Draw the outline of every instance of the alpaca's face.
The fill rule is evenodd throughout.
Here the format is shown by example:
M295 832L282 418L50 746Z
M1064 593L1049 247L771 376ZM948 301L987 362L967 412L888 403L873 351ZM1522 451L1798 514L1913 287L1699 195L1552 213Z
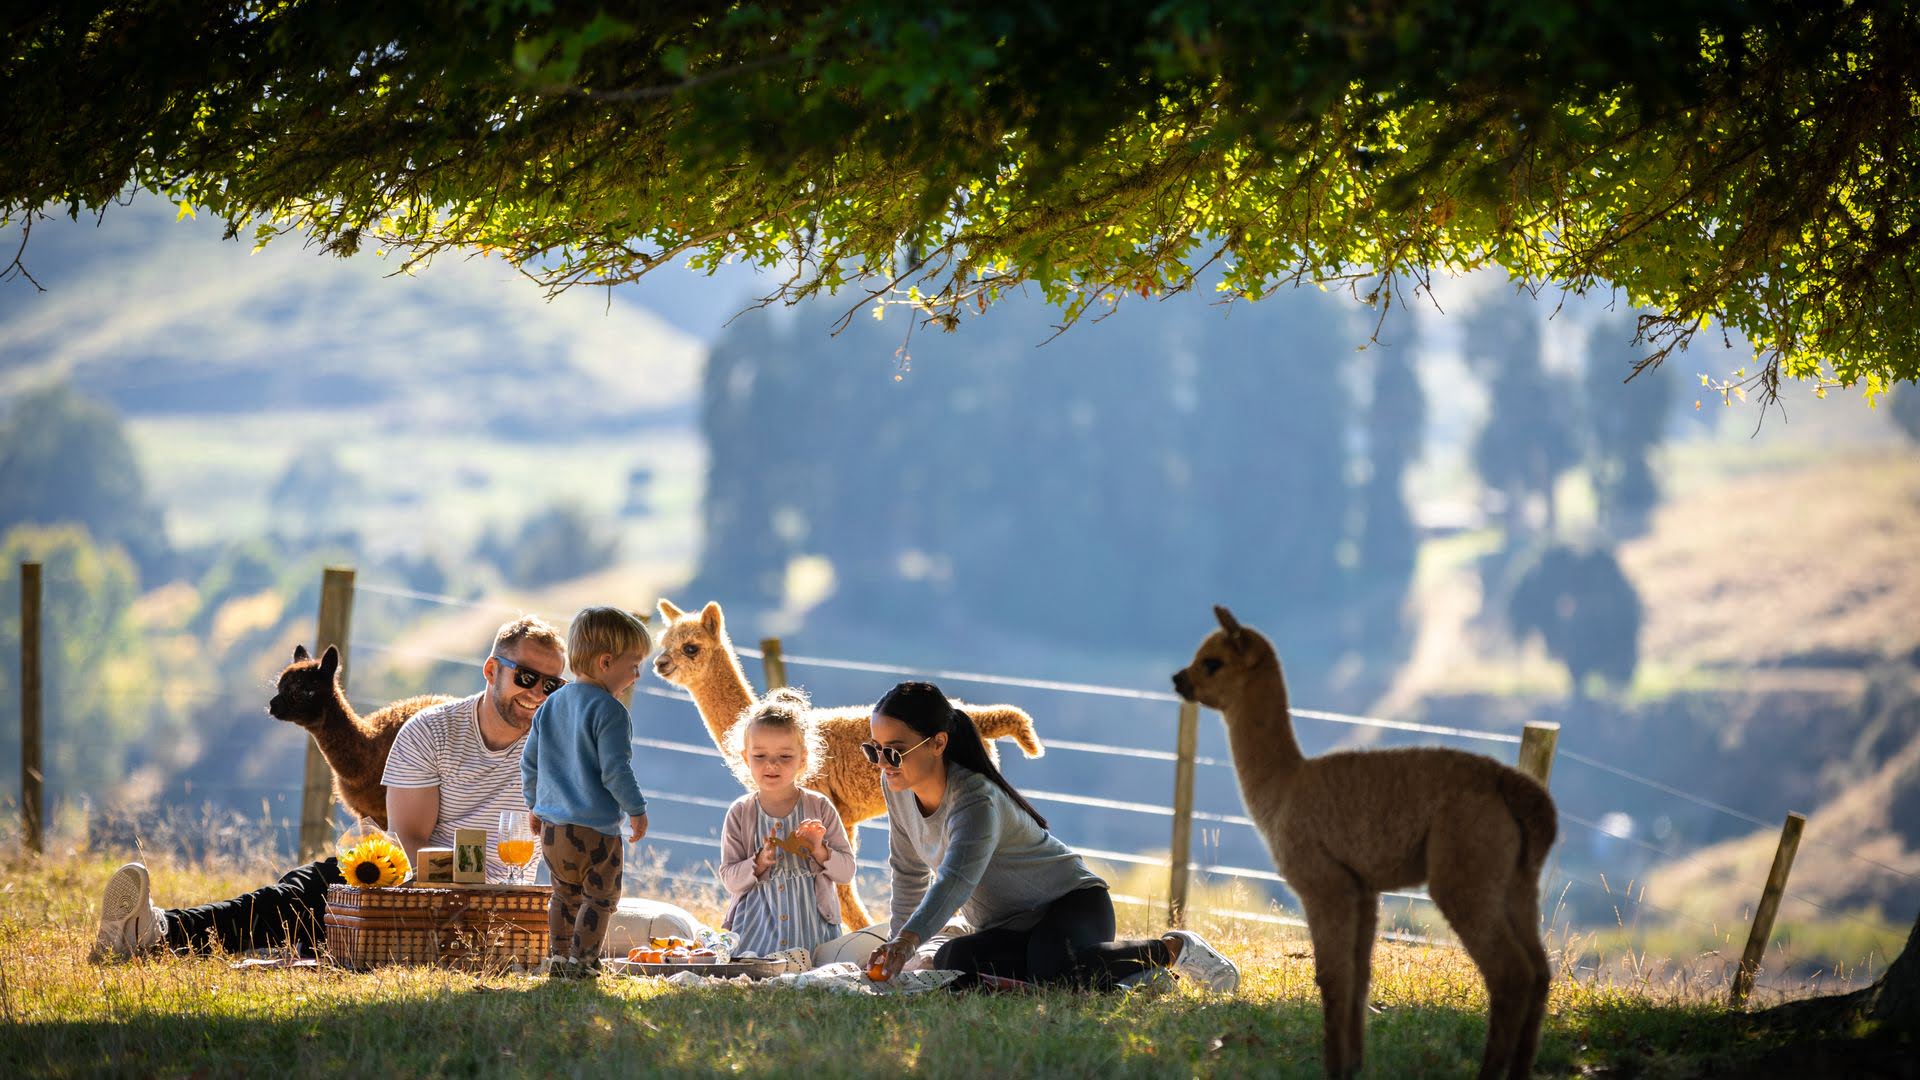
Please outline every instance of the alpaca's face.
M325 704L333 692L332 671L322 674L320 662L308 659L296 661L281 672L276 693L269 703L268 710L274 718L308 727L318 724L323 716Z
M718 605L710 603L701 613L684 613L663 600L660 605L661 612L670 620L654 662L654 670L661 679L678 686L691 687L701 683L720 666L726 664L730 646L726 639Z
M1257 632L1241 626L1223 609L1217 609L1223 624L1203 640L1190 664L1172 675L1173 688L1183 699L1226 712L1238 704L1246 684L1252 675L1273 662L1273 649Z

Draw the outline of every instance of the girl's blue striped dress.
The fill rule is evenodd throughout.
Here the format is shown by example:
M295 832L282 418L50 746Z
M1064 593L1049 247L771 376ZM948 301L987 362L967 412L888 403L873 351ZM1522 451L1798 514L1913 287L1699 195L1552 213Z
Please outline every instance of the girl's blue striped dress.
M768 956L789 948L810 948L839 936L839 924L822 918L816 899L813 859L778 849L773 866L752 890L742 897L731 924L740 941L735 953ZM770 817L755 798L757 836L764 837L777 829L780 838L792 836L803 818L798 801L786 817L777 819Z

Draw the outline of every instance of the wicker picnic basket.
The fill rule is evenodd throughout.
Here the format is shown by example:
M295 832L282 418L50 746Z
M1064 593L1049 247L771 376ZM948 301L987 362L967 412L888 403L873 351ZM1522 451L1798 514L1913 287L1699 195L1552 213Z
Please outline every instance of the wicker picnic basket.
M548 915L549 885L496 885L453 887L357 888L337 883L329 887L325 917L327 947L335 964L358 971L384 964L436 964L468 970L497 970L538 967L549 951Z

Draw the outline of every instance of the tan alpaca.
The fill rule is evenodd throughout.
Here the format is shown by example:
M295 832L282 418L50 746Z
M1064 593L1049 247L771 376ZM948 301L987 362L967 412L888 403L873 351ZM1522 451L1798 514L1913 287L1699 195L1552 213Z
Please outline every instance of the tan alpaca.
M387 828L386 789L381 782L388 753L401 726L420 710L454 699L445 695L423 695L394 702L362 719L347 701L337 682L338 650L330 644L319 661L312 660L304 647L296 645L292 662L282 672L267 711L276 718L302 727L311 733L333 772L335 797L355 815L372 818L381 828Z
M689 690L716 745L725 753L727 733L756 698L725 629L720 605L712 601L696 614L689 614L663 598L657 606L668 623L655 660L655 672L665 681ZM809 714L820 728L827 752L808 785L830 799L846 828L850 844L858 851L857 822L883 815L885 806L878 766L868 762L858 747L870 738L871 705L815 708ZM954 704L972 718L997 763L993 739L1011 738L1030 759L1044 754L1029 714L1011 705L970 706L956 700ZM863 928L873 923L850 883L838 886L844 933Z
M1216 606L1220 627L1202 642L1191 664L1172 677L1180 696L1222 711L1245 805L1266 840L1277 866L1303 904L1312 940L1324 1011L1326 1073L1341 1078L1359 1072L1379 892L1427 883L1429 894L1453 928L1487 984L1491 1003L1481 1077L1523 1078L1532 1072L1551 974L1539 931L1538 878L1557 829L1557 811L1544 787L1523 773L1488 758L1451 749L1419 748L1334 753L1305 759L1292 731L1286 682L1271 643Z

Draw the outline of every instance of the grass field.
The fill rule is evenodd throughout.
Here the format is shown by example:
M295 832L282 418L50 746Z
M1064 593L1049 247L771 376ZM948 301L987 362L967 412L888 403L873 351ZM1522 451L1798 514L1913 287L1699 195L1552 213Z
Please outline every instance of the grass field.
M87 963L100 889L119 859L75 849L35 859L8 845L0 893L0 1076L312 1074L409 1075L542 1074L946 1075L1021 1076L1319 1075L1320 1014L1310 952L1300 931L1201 925L1244 969L1242 988L1229 998L1182 990L1162 996L1052 992L1029 995L930 995L914 998L846 998L819 991L670 987L653 980L613 979L568 985L520 975L476 976L428 970L234 970L226 957L160 959L102 967ZM1680 980L1597 978L1561 963L1537 1071L1546 1076L1617 1070L1640 1075L1688 1075L1751 1051L1723 1004L1724 988ZM1381 943L1375 952L1375 1013L1367 1030L1369 1073L1380 1076L1471 1076L1484 1034L1484 993L1470 964L1452 948ZM180 860L151 857L156 900L175 906L227 896L273 878L269 862L181 865ZM1557 958L1586 951L1550 941ZM1149 917L1123 908L1123 920Z

